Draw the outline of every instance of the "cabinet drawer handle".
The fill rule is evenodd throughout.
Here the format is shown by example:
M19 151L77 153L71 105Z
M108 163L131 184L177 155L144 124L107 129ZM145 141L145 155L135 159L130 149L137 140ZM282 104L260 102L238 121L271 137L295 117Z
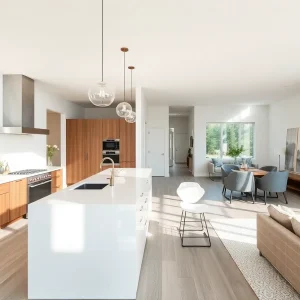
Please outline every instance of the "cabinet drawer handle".
M144 225L146 226L148 220L147 219Z
M148 200L148 198L146 198L144 203L146 204Z
M143 206L141 206L140 211L144 210L143 209Z
M144 193L142 193L140 197L143 197Z
M143 218L143 216L140 220L140 224L142 222Z

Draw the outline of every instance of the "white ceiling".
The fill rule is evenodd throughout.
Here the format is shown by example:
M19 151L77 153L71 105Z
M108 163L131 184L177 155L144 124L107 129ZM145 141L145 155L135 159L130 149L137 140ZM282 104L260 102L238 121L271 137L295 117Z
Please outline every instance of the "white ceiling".
M116 88L118 100L122 99L123 77L123 57L119 47L127 46L130 50L127 56L128 65L135 65L134 84L145 87L147 99L151 102L173 105L187 105L217 103L270 103L300 92L300 0L228 0L224 1L210 0L105 0L105 79ZM46 83L67 99L79 102L88 102L87 91L92 83L99 81L101 73L101 0L84 1L80 0L0 0L0 73L21 73Z

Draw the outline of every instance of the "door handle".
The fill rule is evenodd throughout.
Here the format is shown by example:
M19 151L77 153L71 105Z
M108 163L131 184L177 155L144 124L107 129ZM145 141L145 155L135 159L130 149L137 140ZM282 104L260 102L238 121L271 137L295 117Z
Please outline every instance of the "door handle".
M163 156L164 156L164 153L160 154Z

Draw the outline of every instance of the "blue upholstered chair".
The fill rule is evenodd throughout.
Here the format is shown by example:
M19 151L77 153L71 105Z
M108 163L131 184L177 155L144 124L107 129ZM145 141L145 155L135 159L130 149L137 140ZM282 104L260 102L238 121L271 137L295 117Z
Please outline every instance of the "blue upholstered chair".
M226 189L224 183L224 179L232 172L234 171L232 170L238 170L236 171L240 170L240 167L236 165L232 164L226 164L221 167L222 181L224 186L223 187L222 194L225 194L226 193Z
M231 204L232 200L233 191L244 193L250 193L252 196L253 204L254 202L254 195L255 185L254 176L252 172L236 171L232 171L228 176L224 178L224 182L225 192L227 189L231 191L230 195L230 199L226 197L226 191L225 194L226 199L230 200Z
M261 178L257 179L256 178L255 197L257 200L257 191L258 189L264 191L264 200L266 205L267 196L267 193L276 193L277 199L278 197L278 193L283 193L286 203L287 205L288 203L287 198L285 193L287 189L287 185L289 173L288 171L282 171L278 172L270 172Z
M275 166L263 166L265 167L261 167L260 170L263 170L269 172L277 172L277 167Z

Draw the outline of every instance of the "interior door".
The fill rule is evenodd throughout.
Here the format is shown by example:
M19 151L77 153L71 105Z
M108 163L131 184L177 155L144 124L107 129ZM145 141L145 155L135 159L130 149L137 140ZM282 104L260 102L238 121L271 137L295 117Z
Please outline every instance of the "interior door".
M147 139L147 166L152 169L152 175L155 176L165 176L165 130L162 128L151 128L148 130Z
M188 134L184 134L178 133L175 132L175 162L178 163L186 163L187 159L188 149L189 141Z

